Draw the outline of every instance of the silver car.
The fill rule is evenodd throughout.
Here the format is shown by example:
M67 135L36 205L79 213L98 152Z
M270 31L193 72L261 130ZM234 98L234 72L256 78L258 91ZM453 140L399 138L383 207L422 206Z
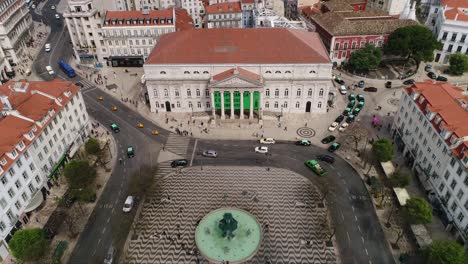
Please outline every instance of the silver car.
M211 157L216 158L217 156L217 152L214 150L209 150L205 151L201 154L206 157Z
M106 256L104 260L104 264L113 264L114 262L114 260L116 256L116 251L115 247L111 246L110 247L107 252L106 255Z

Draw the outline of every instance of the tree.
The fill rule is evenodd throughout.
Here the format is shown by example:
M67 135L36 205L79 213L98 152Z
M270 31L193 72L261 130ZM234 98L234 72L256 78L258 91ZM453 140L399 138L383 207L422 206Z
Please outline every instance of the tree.
M382 138L373 142L372 148L379 162L385 162L391 160L393 155L393 146L391 142L387 139L386 138Z
M153 177L156 173L157 169L157 167L142 166L141 168L133 173L132 174L129 180L128 189L128 193L133 196L138 197L145 195L148 190L151 186L153 182Z
M433 35L431 31L425 27L420 25L412 25L400 28L391 33L384 46L384 53L387 54L400 56L408 59L413 58L419 66L421 61L433 61L433 51L436 49L441 49L442 45Z
M412 177L412 176L411 172L407 169L399 169L392 174L390 178L390 181L393 187L398 187L403 188L407 186L411 183Z
M367 138L368 134L368 131L363 127L355 124L347 129L345 133L345 136L353 141L354 145L354 149L357 151L359 146L359 142L360 144L362 140Z
M349 60L349 67L359 72L367 72L371 69L375 69L380 64L382 57L382 53L381 49L374 46L375 45L367 44L365 47L352 53Z
M450 64L448 69L451 74L457 75L461 75L466 72L468 71L468 56L460 53L458 53L450 55L449 61L449 65Z
M90 185L95 180L96 174L96 170L89 165L88 161L84 160L73 160L65 166L64 174L69 184L71 189L75 189L84 188Z
M92 155L96 155L100 154L101 151L99 143L95 138L89 138L87 142L85 144L85 149L87 153Z
M419 197L415 197L410 199L406 202L405 210L410 222L413 224L424 224L431 223L432 221L432 208L430 204L424 199Z
M31 261L39 259L45 252L47 245L47 241L44 235L43 229L37 228L31 229L25 229L17 231L13 236L9 243L10 249L14 257L20 260L25 261Z
M466 257L464 248L455 241L435 241L427 248L427 263L432 264L461 264L465 263L465 259Z

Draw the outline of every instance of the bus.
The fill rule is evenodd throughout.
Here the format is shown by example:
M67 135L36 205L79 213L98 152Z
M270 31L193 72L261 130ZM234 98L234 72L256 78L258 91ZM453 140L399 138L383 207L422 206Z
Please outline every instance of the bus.
M76 74L73 68L64 61L62 60L58 62L58 64L63 71L64 72L66 73L68 77L72 78L76 76Z

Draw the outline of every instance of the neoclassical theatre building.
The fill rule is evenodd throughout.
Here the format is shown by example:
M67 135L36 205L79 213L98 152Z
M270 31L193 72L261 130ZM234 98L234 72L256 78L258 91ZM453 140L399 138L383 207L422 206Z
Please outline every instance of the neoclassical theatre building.
M317 33L281 28L261 28L249 29L231 28L229 29L197 29L166 34L162 36L145 63L144 68L147 89L152 112L181 112L185 113L208 112L215 119L238 119L257 118L262 119L264 112L277 114L296 113L325 113L329 91L332 86L331 79L332 63Z

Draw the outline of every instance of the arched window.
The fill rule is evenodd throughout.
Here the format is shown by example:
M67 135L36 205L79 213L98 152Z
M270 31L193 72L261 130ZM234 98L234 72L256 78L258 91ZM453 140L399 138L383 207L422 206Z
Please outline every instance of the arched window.
M201 102L197 102L197 107L199 108L203 107L202 106Z
M279 89L275 89L275 97L279 97Z
M206 102L206 108L210 108L211 106L210 107L210 102Z
M179 108L181 107L181 106L179 101L178 100L176 104L178 109Z
M308 73L317 73L313 70L312 70Z
M161 71L160 74L166 74L166 72L165 71Z
M308 91L308 97L311 97L313 93L313 91L314 90L310 89Z
M271 71L267 71L264 73L268 74L271 74Z
M283 105L283 108L287 108L288 106L288 104L286 100Z
M210 96L209 89L205 89L205 96L208 97Z
M282 72L280 71L275 71L275 74L280 74Z
M190 72L188 71L184 71L184 74L190 74Z
M322 103L323 102L319 101L317 106L318 108L322 108Z
M193 108L193 105L191 101L188 103L189 108Z
M156 102L155 105L156 108L159 108L160 106L158 102Z
M191 97L191 90L189 89L187 89L187 96L190 97Z
M270 90L268 89L266 89L265 94L265 96L269 97L270 95Z
M175 96L178 97L180 96L180 94L179 90L175 90Z
M199 72L198 71L194 71L194 74L199 74Z
M296 102L296 106L295 104L296 108L300 108L300 102Z
M200 97L200 90L198 89L196 89L196 96L199 97Z
M323 88L321 88L319 92L319 96L323 96L324 92Z
M210 72L206 71L203 71L203 74L208 74Z
M154 97L158 97L158 94L157 89L153 89L153 95Z
M274 104L274 108L278 108L278 102L275 102Z
M166 89L164 89L164 96L167 97L169 96L168 90Z
M284 73L289 74L291 73L291 71L287 71Z
M265 108L267 108L268 110L269 106L269 102L266 102L265 104Z
M284 92L284 96L286 97L289 96L289 90L286 88Z
M301 91L300 87L297 91L297 96L300 97L301 95Z

